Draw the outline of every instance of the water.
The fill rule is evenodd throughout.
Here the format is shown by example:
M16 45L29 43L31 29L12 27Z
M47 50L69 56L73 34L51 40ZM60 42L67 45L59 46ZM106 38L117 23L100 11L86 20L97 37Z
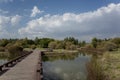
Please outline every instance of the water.
M74 54L70 55L56 56L43 57L43 72L44 80L86 80L87 76L86 63L90 60L91 56L89 55L78 54L76 55L77 54L73 55Z
M6 59L0 59L0 65L4 64L5 63L9 61Z
M11 60L12 60L17 57L17 56L10 54L12 55L8 55L8 53L2 52L4 53L0 52L0 65L1 65Z
M8 59L7 55L3 55L6 53L0 53L0 65L4 64L4 63L8 62Z

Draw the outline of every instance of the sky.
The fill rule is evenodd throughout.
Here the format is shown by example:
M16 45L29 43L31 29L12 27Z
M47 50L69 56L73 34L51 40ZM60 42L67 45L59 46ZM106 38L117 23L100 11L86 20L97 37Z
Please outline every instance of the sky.
M120 37L120 0L0 0L0 39L5 38L23 38L27 37L31 39L33 39L36 37L42 38L45 37L58 39L62 39L66 37L73 37L77 38L81 40L90 40L94 37L101 38L107 38Z

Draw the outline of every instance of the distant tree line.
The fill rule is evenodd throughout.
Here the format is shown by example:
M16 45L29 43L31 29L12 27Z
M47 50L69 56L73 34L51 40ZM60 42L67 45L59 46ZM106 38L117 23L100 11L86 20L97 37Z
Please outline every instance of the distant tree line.
M79 47L82 47L86 45L86 42L84 41L78 41L80 40L73 38L75 37L67 37L62 40L57 40L50 38L40 38L36 37L34 40L26 38L22 39L0 39L0 51L3 51L7 49L12 46L18 46L24 48L33 48L31 49L40 48L45 48L60 49L67 49L71 50L75 49Z
M112 38L108 39L104 38L106 39L100 39L94 38L90 41L92 42L86 43L86 41L81 41L73 37L67 37L62 40L58 40L50 38L40 38L36 37L34 40L26 38L22 39L0 39L0 51L4 51L5 50L12 46L15 46L25 48L33 48L31 49L40 48L45 48L60 49L64 49L73 50L81 47L94 48L101 48L111 51L119 48L120 46L120 38Z

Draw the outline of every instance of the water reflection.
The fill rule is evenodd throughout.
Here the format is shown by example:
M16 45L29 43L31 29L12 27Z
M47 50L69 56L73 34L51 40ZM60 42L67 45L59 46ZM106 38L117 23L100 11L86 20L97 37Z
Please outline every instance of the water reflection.
M9 60L4 59L0 59L0 65L1 65L7 62Z
M55 56L44 56L43 59L43 70L44 80L86 80L87 74L86 68L86 64L90 59L90 57L92 56L83 54L77 53L79 54L66 54L59 56L61 55Z
M9 57L4 53L0 53L0 65L1 65L8 61L7 58Z

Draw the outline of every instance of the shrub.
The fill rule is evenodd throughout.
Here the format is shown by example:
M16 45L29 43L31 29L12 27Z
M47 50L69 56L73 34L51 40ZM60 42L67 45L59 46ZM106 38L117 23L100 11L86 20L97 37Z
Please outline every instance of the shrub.
M14 56L15 57L21 55L21 53L23 50L23 48L22 47L13 45L13 46L8 47L8 51L10 54L10 56Z
M0 52L4 52L5 50L5 48L4 47L0 47Z
M4 47L8 44L8 40L7 39L3 39L1 40L0 41L0 46Z
M90 62L88 62L86 66L87 68L88 75L87 76L87 80L108 80L108 78L105 74L103 70L102 65L100 65L100 63L94 58L92 58Z
M113 51L113 50L117 49L117 45L111 42L107 42L104 46L105 50L109 51Z
M54 49L55 49L58 43L56 42L58 41L53 41L49 43L48 47Z
M74 45L70 45L70 50L75 50L76 48L77 47L73 44Z
M31 45L30 48L35 49L37 47L35 45Z

